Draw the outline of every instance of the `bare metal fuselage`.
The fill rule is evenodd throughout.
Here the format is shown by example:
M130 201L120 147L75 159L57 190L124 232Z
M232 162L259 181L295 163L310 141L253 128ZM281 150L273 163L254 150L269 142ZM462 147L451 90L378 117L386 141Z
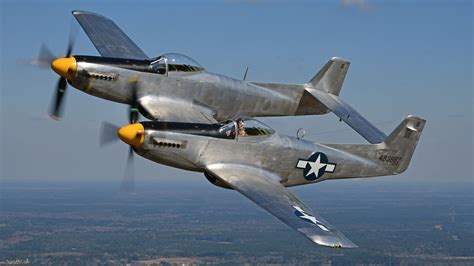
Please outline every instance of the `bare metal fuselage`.
M67 87L66 79L73 87L89 94L108 100L129 105L129 116L130 124L117 129L112 125L104 124L102 128L105 135L101 139L105 143L111 140L106 134L117 130L118 137L141 156L158 163L186 170L202 172L210 182L217 186L234 189L315 243L323 246L353 248L357 246L320 216L316 214L285 187L307 184L333 179L368 177L398 174L406 170L411 159L426 121L420 117L409 116L388 136L373 125L338 96L351 62L334 56L305 84L284 84L247 82L208 72L195 61L183 55L171 53L150 59L111 19L89 12L75 10L73 14L103 57L85 56L71 56L72 46L71 41L65 57L52 61L51 67L60 76L50 114L55 120L62 117L62 100ZM251 118L261 116L286 116L329 113L330 110L372 144L319 144L278 134L266 125ZM138 122L138 112L153 121Z
M411 148L387 147L384 142L370 145L318 144L277 134L247 137L239 137L233 140L175 132L171 130L147 130L144 145L136 148L136 152L144 157L156 162L187 170L206 172L206 167L218 163L229 164L248 165L276 174L284 186L291 186L317 182L329 179L380 176L400 173L405 170L413 152ZM121 103L130 103L134 97L130 82L140 80L140 85L137 92L138 100L143 99L142 103L152 99L154 108L167 111L164 117L153 115L152 120L162 120L170 117L175 112L183 112L181 119L191 110L212 115L212 119L223 121L245 116L275 116L324 113L329 111L314 98L305 98L310 84L300 85L264 84L264 86L234 79L204 71L188 72L170 72L166 75L151 73L146 62L142 60L123 60L88 57L77 56L77 69L75 78L70 81L73 86L87 93L106 99ZM328 171L315 180L308 180L302 173L301 167L296 167L300 159L307 159L316 152L322 153L335 164L334 171ZM415 120L422 124L417 118L408 118L404 123L411 124ZM331 67L334 62L330 61L324 68ZM410 156L401 155L410 149ZM392 160L399 160L404 157L403 162L397 161L394 165ZM388 157L392 161L383 161Z
M207 166L217 164L227 164L246 165L250 167L257 167L262 170L272 173L279 177L279 182L285 186L293 186L319 182L330 179L379 176L397 174L397 167L381 164L378 160L379 152L387 149L383 143L376 145L323 145L278 134L267 136L239 137L238 139L222 139L165 131L148 131L145 135L144 144L139 148L135 150L141 156L161 164L192 171L205 172ZM306 159L316 152L322 152L333 162L337 164L333 173L325 173L322 177L312 181L305 179L302 170L296 167L299 159Z
M138 92L138 97L153 97L156 108L171 109L181 106L191 107L195 110L209 114L218 121L228 120L240 116L278 116L328 113L328 110L311 97L304 97L305 85L279 85L268 88L251 83L204 71L192 72L170 72L166 75L148 72L145 65L134 65L131 59L126 68L115 62L106 64L104 58L94 61L94 57L76 56L78 60L75 79L69 81L72 86L86 93L111 101L127 104L132 101L132 93L130 82L139 79L140 85ZM161 121L167 117L152 117Z

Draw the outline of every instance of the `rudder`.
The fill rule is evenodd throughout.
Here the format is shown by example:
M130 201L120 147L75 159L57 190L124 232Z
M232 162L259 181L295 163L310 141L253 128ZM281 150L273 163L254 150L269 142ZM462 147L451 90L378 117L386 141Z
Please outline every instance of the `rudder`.
M318 90L326 92L338 96L343 84L348 70L350 65L350 62L338 57L334 57L329 60L317 74L310 80L309 84L314 88Z
M407 116L400 124L387 138L384 143L388 149L396 151L396 156L390 156L386 159L393 160L397 160L397 158L400 158L396 164L397 166L395 172L397 174L403 172L407 169L424 127L426 120L415 116ZM379 158L380 160L384 160L386 158Z

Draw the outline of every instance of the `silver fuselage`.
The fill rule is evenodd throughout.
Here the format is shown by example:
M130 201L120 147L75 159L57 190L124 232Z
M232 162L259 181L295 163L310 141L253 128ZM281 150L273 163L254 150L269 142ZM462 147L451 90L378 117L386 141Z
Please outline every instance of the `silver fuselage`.
M256 167L275 174L280 177L279 182L286 186L293 186L319 182L330 179L379 176L394 174L394 168L381 165L377 160L378 150L382 151L385 147L381 143L378 148L368 150L367 147L376 145L342 145L338 144L330 145L319 144L275 133L268 136L239 137L235 139L224 139L165 131L146 130L143 146L135 150L138 154L148 159L161 164L192 171L205 172L208 165L221 164L230 164L247 165L251 167ZM306 180L303 174L303 170L296 167L299 159L306 159L316 152L321 152L327 155L328 159L336 164L335 171L331 173L327 173L315 180Z
M138 92L138 98L153 97L156 106L172 109L176 104L189 106L209 112L218 121L228 120L240 116L278 116L308 114L318 114L327 113L328 110L313 102L301 104L305 86L299 85L275 86L268 88L244 81L205 71L191 72L170 72L166 75L135 70L97 62L90 62L78 59L76 77L69 81L72 86L84 92L97 97L120 103L129 104L132 100L133 95L129 81L140 79L140 86ZM152 117L158 120L166 120L166 117ZM127 67L133 66L133 62L129 63Z

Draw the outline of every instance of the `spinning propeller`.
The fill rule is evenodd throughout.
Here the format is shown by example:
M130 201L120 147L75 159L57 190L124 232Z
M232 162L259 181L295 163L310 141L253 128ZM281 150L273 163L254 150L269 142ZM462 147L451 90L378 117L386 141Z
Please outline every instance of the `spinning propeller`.
M33 63L41 68L45 68L49 66L60 76L56 86L56 92L52 101L49 114L52 119L59 120L62 118L64 95L66 91L67 87L67 81L70 81L74 79L77 69L75 57L71 57L75 41L75 36L77 31L74 31L71 29L66 53L64 57L56 58L52 52L43 44L40 49L40 52L38 57Z
M133 164L134 156L134 147L138 147L143 143L144 135L144 129L142 124L138 123L139 116L137 96L138 80L131 81L132 100L129 106L129 125L122 127L106 122L102 122L99 140L100 147L102 147L117 141L119 139L130 145L126 165L124 176L120 189L125 192L134 193L134 162Z

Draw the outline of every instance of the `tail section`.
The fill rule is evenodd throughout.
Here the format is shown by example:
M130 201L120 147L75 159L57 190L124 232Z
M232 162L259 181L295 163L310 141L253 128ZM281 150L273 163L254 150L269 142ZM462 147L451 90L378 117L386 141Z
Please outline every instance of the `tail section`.
M313 94L310 90L314 90L321 93L337 97L341 90L346 75L349 68L350 62L333 56L308 83L302 84L283 84L275 83L253 82L248 82L254 85L266 88L291 98L295 101L298 101L298 105L294 111L293 109L290 113L280 114L278 115L309 115L316 114L318 115L325 114L332 110L324 103ZM378 137L377 141L381 139Z
M392 151L395 153L390 155L386 154L380 154L379 159L380 161L390 163L396 166L395 173L396 174L403 172L407 169L424 127L426 120L415 116L407 116L402 122L387 138L383 143L388 149L387 151Z
M331 177L328 179L354 178L382 176L399 174L405 171L408 167L426 122L424 119L414 116L407 116L393 132L380 143L374 144L326 144L326 145L342 152L341 157L345 158L344 164L346 165L346 169L350 169L350 172L341 172L340 175Z
M332 57L324 66L309 82L315 89L332 94L338 96L343 85L344 80L351 63L343 59L336 57Z

